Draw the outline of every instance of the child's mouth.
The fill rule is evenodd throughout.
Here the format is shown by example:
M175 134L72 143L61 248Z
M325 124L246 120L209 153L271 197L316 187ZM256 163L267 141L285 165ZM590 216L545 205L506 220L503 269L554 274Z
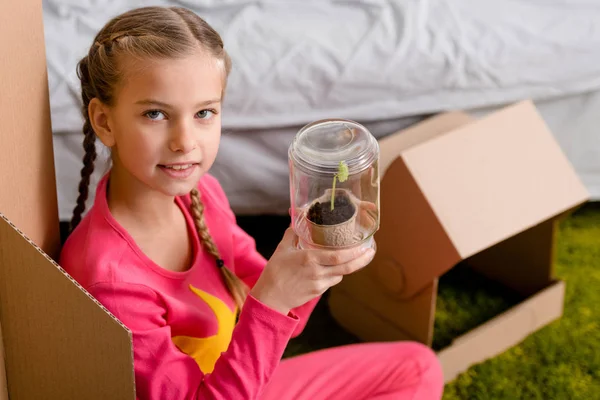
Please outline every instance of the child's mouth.
M171 178L180 179L184 179L189 177L195 170L198 164L194 163L190 163L186 164L176 164L162 165L158 165L161 170Z
M160 167L177 170L184 170L195 165L190 163L190 164L172 165L159 165Z

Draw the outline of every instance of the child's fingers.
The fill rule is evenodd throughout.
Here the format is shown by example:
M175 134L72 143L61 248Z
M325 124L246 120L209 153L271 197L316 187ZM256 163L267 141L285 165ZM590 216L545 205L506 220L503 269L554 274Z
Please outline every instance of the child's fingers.
M285 230L282 240L280 242L278 247L283 248L296 248L297 236L293 229L293 228L290 227Z
M364 210L374 211L377 210L377 206L375 203L367 201L361 201L360 204L360 208Z
M341 282L343 278L343 275L336 275L334 276L330 276L326 278L327 280L327 288L333 287Z
M315 254L316 263L323 266L333 266L343 264L348 262L359 257L364 253L364 249L358 248L351 249L331 250L316 250L314 254Z
M364 267L370 263L374 256L375 252L373 249L368 249L365 253L344 263L336 265L325 267L325 276L341 276L350 274Z

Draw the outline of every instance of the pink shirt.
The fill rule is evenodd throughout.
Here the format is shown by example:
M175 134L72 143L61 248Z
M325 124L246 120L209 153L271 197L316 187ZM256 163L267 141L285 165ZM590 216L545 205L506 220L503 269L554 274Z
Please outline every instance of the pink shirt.
M175 198L185 217L193 240L193 266L186 272L174 272L159 267L141 251L132 238L111 215L106 198L107 174L98 185L94 205L68 238L62 250L60 264L86 289L132 331L137 397L146 399L257 399L271 377L281 358L289 339L300 333L316 303L317 298L285 316L249 296L240 314L239 321L235 323L235 306L212 256L202 248L191 217L189 196ZM251 287L256 281L267 262L256 250L254 240L238 227L223 190L213 176L205 175L198 186L205 209L205 221L226 265Z

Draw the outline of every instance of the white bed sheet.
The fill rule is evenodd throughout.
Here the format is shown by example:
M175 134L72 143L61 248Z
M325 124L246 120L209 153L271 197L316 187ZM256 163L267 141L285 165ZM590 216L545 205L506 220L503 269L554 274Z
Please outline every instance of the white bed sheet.
M233 61L223 119L224 127L241 129L291 126L333 116L365 121L373 121L440 112L449 109L466 109L503 104L529 98L541 100L600 89L600 3L596 0L350 0L254 0L43 0L53 126L55 131L75 131L81 127L79 85L75 71L76 62L87 50L95 34L109 18L126 10L143 5L183 5L200 14L220 32Z
M222 137L218 155L210 173L218 179L225 190L234 212L247 215L266 214L287 214L289 206L289 182L287 152L288 148L300 126L276 129L245 131L224 131ZM60 219L65 221L70 219L75 205L84 151L82 147L83 134L79 132L64 132L53 135L54 153L56 172L59 213ZM422 119L421 117L408 117L395 120L365 123L366 127L378 138L406 127ZM87 204L89 209L93 198L98 180L110 168L108 151L97 140L98 158L95 164L95 170L91 178L90 193Z
M270 213L287 214L289 206L289 186L287 149L296 132L296 128L261 130L250 132L225 132L216 162L210 172L220 181L235 212L239 214L252 215ZM600 201L600 90L590 93L551 100L535 102L539 111L594 199ZM56 171L57 169L59 211L61 220L68 220L75 205L80 170L82 163L82 133L54 135ZM364 124L378 137L395 132L420 120L422 118L405 118L396 120ZM107 164L100 160L92 181L92 196L95 185L102 172L106 170ZM470 110L473 115L480 117L497 108Z
M318 119L336 117L371 122L375 135L390 134L417 116L457 109L477 109L479 114L495 107L524 99L533 98L594 198L600 198L600 143L597 135L600 80L600 3L596 0L354 0L348 1L322 0L43 0L50 95L61 220L68 219L74 204L82 155L79 83L74 68L92 41L94 35L109 18L130 8L147 5L181 5L196 11L220 32L234 63L223 113L224 134L221 149L212 173L221 181L235 211L241 214L286 213L288 208L287 148L299 126ZM92 184L107 167L100 159ZM241 161L247 168L233 166Z

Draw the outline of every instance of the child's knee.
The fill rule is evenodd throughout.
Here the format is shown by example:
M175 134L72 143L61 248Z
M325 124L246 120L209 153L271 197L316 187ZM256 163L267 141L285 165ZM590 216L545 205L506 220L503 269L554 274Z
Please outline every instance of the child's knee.
M411 359L418 367L420 371L422 384L428 386L434 392L442 393L444 385L443 369L440 361L436 353L429 347L417 342L402 342L403 349L402 350L405 356Z
M429 347L421 343L417 342L402 342L403 349L402 351L410 357L416 360L421 365L424 367L440 367L440 363L436 353Z

